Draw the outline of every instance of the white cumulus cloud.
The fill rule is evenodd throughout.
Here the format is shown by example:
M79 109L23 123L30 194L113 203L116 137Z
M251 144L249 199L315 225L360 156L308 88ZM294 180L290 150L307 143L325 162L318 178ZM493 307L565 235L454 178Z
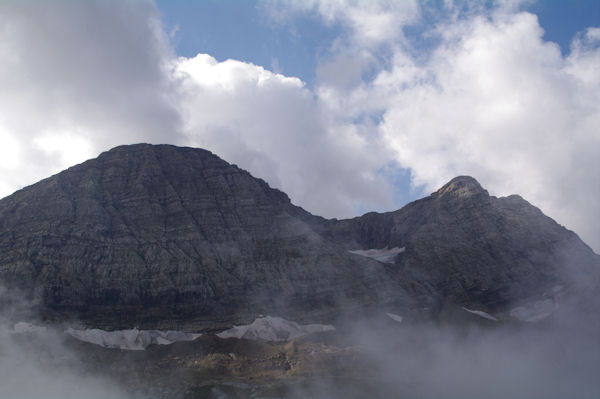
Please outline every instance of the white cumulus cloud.
M600 218L600 204L592 198L600 196L600 170L598 162L600 154L600 68L598 48L583 48L579 44L565 59L556 44L545 42L536 17L528 13L519 13L498 20L476 17L454 25L438 27L444 39L423 66L401 53L396 58L393 67L379 74L373 84L372 95L386 99L384 121L381 126L387 141L396 151L396 157L402 165L411 169L416 183L422 183L432 190L453 176L461 174L473 175L495 194L519 193L560 222L577 231L593 246L600 248L600 228L589 220Z
M156 142L177 141L180 113L172 105L173 83L169 73L170 47L159 21L159 15L153 3L141 1L110 2L97 0L85 1L36 2L8 0L0 2L0 132L3 160L0 164L0 195L4 195L117 145L142 141Z
M219 62L209 55L200 54L193 58L179 58L177 65L177 75L181 85L180 107L185 118L185 133L190 144L211 150L225 159L234 162L289 194L294 202L315 213L341 217L354 215L358 206L392 206L392 187L377 171L381 165L381 155L385 152L374 143L367 142L358 135L354 126L340 126L323 113L318 102L301 80L270 72L262 67L234 60Z
M161 26L159 12L151 1L106 2L99 1L24 2L10 0L0 3L0 104L0 137L2 144L0 195L5 195L117 145L139 142L164 143L205 147L290 194L294 202L316 213L339 217L355 215L358 208L392 207L392 186L378 172L382 150L358 136L355 127L333 128L330 119L323 113L315 96L299 79L270 72L262 67L234 60L218 62L210 56L201 54L189 59L176 57L169 43L169 36Z
M381 122L369 130L394 152L392 157L403 167L411 170L414 185L433 191L454 176L464 174L472 175L495 195L519 193L559 222L576 231L598 251L600 247L600 227L594 221L600 219L600 170L600 71L599 28L592 27L574 37L570 53L564 57L557 44L543 40L543 31L535 15L520 11L521 1L499 1L491 10L479 2L460 9L451 1L436 16L434 24L417 26L421 31L416 38L407 38L401 30L424 22L415 17L428 11L424 2L417 13L386 9L386 2L377 2L378 18L392 18L397 24L393 35L384 37L375 45L362 39L369 36L370 27L352 22L359 19L370 20L372 9L361 2L344 1L332 2L314 1L303 8L295 4L286 8L289 13L317 12L326 20L339 19L348 29L332 45L321 66L320 82L316 90L322 107L342 121L362 120L365 114L375 115ZM417 52L420 39L429 41Z
M412 1L264 1L260 7L274 23L292 23L299 13L339 28L339 34L319 61L316 81L309 86L299 79L275 73L257 65L234 60L218 61L206 53L189 58L176 58L155 5L149 1L104 2L100 1L25 2L10 0L0 2L0 174L0 196L117 145L138 142L167 143L205 147L287 192L295 203L323 216L348 217L365 210L394 208L395 188L385 177L396 174L398 166L410 170L414 186L433 190L457 174L472 174L495 195L518 193L576 232L596 249L600 249L600 228L594 221L600 218L600 174L597 160L600 156L600 27L591 27L576 36L566 57L554 43L547 42L535 15L521 11L522 1L498 1L496 8L445 1L443 7L432 12L428 4Z

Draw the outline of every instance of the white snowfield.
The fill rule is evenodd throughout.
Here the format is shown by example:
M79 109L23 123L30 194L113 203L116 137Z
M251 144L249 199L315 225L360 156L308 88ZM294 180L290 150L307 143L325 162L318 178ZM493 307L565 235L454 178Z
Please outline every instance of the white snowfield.
M141 330L136 328L125 330L107 331L99 329L85 329L81 330L69 328L64 332L77 340L108 348L127 350L143 350L152 344L161 345L167 345L180 341L192 341L203 334L177 331ZM252 324L237 326L217 334L221 338L240 338L278 342L288 341L312 333L336 330L332 325L311 324L303 325L277 317L266 316L256 319ZM12 333L38 333L47 331L45 327L23 322L18 322L13 326Z
M378 249L356 250L351 250L347 252L374 259L380 262L385 263L394 263L394 260L397 255L405 251L405 247L396 247L392 248L384 247L386 248Z
M477 310L473 310L463 307L461 308L468 312L476 315L486 319L494 321L498 321L498 319L490 314L486 312Z
M309 334L318 332L331 331L336 329L331 325L311 324L303 325L277 317L268 316L255 319L254 322L248 325L235 326L216 335L221 338L243 338L253 340L259 340L275 342L282 342L291 340Z
M203 334L198 334L175 331L144 330L132 329L127 330L107 331L96 329L75 330L69 327L65 332L74 338L81 341L101 346L107 348L111 348L127 350L145 350L150 344L166 345L181 341L192 341Z
M46 327L42 326L40 326L30 323L21 321L16 323L13 327L13 333L42 333L46 331Z
M401 323L403 321L403 317L399 315L391 313L386 313L387 316L391 319L399 323Z
M533 302L523 306L516 307L509 312L510 316L518 320L528 322L534 322L542 320L548 317L553 314L556 309L557 305L554 299L546 299Z

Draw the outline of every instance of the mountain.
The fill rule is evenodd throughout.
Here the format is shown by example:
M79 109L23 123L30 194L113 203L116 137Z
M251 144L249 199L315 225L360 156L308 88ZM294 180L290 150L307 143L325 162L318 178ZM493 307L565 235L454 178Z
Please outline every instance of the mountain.
M139 327L215 330L250 321L262 314L282 316L295 321L326 322L356 314L388 311L410 317L434 317L447 305L503 314L514 305L553 297L559 292L571 292L582 284L597 287L600 258L576 236L518 196L493 198L471 177L457 177L430 196L390 213L371 213L349 220L325 220L293 205L285 194L205 150L164 145L141 144L118 147L0 200L0 281L39 300L43 317L59 321L76 320L90 326L112 329Z
M349 220L326 220L322 234L327 238L349 248L385 248L401 247L405 250L396 257L395 264L416 279L431 287L443 297L462 306L480 308L490 311L502 310L510 305L545 296L552 296L553 292L597 286L599 281L600 259L575 233L564 228L518 195L499 198L489 195L473 177L461 176L453 179L430 196L409 204L397 211L385 213L371 213Z
M44 307L57 313L59 318L75 318L106 328L129 327L133 324L171 327L183 324L200 328L251 320L260 314L286 314L300 320L309 317L317 319L330 315L340 302L351 304L411 303L411 299L394 281L395 272L392 266L354 256L316 233L305 221L318 219L292 204L285 194L271 188L263 181L203 150L141 144L119 147L22 190L0 201L0 275L7 285L41 296Z

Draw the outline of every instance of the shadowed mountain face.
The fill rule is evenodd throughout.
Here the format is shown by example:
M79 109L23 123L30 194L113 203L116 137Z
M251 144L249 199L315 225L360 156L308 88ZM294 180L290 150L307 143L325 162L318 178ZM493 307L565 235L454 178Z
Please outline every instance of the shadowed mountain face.
M472 177L458 177L430 196L410 204L395 212L380 214L372 213L349 220L325 220L291 204L286 195L205 150L143 144L118 147L0 200L0 282L40 297L44 314L57 319L76 318L90 325L108 328L125 328L134 324L153 327L217 328L252 319L260 314L282 315L295 320L324 321L359 310L370 311L376 307L401 312L418 313L419 309L434 309L446 302L491 311L503 311L509 304L545 296L559 285L563 290L586 283L596 287L600 259L573 233L563 228L518 196L492 198ZM387 248L397 248L394 254L382 262L349 251Z
M559 225L518 195L500 198L492 197L471 177L461 176L452 180L430 196L407 205L398 211L380 214L374 212L354 219L326 221L323 233L325 237L349 248L366 248L401 247L405 250L395 258L396 265L417 280L430 287L442 297L460 305L494 311L529 300L551 295L552 291L597 286L600 267L599 257L572 232Z
M41 294L45 308L82 318L92 324L108 327L167 323L166 327L191 322L210 326L253 318L260 314L288 314L296 319L326 317L342 303L366 306L383 303L411 304L411 300L401 286L392 282L396 274L395 267L352 255L314 232L304 220L318 220L290 203L286 195L240 169L203 150L168 146L135 145L119 147L3 199L0 204L0 276L10 285Z

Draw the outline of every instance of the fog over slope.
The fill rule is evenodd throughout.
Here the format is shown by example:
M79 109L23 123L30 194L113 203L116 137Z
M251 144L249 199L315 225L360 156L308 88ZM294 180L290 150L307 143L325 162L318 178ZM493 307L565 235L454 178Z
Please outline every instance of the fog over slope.
M461 2L371 1L258 1L262 15L273 24L273 38L289 33L301 38L301 18L340 30L320 46L314 82L306 82L284 70L206 54L176 55L177 29L164 28L159 7L151 0L41 2L0 0L0 197L0 229L0 398L101 399L163 398L482 399L596 399L600 397L600 293L598 258L577 234L600 254L600 167L600 27L589 26L574 36L569 51L548 40L537 16L522 7L530 1ZM304 360L320 361L319 355L339 346L352 355L330 359L305 380L293 380L284 368L282 381L242 381L224 374L240 352L282 360L308 341L261 345L222 333L236 323L250 323L259 315L284 318L293 322L335 324L336 330L301 338L323 343L323 353L306 351ZM205 343L196 340L163 347L151 345L135 354L76 341L64 332L68 327L140 328L139 322L156 329L184 324L215 346L229 349L212 357L218 374L204 375ZM278 192L236 167L217 160L192 165L189 154L180 156L188 163L161 164L151 151L129 158L113 152L100 167L72 167L77 174L60 174L11 195L15 190L117 145L141 141L205 147L289 193ZM292 205L329 217L349 217L364 209L395 209L407 191L434 190L459 173L475 175L494 195L522 194L534 207L518 196L492 198L477 188L430 196L397 211L329 222ZM469 201L445 201L458 192L471 192ZM568 231L540 213L536 206L578 234ZM211 383L201 394L191 388ZM206 172L195 187L196 171ZM430 43L421 52L421 36ZM328 320L346 310L343 319ZM12 290L23 285L27 294Z
M87 372L81 357L65 345L66 336L53 326L41 326L37 328L19 328L18 322L21 317L26 315L35 319L35 303L27 301L18 293L11 291L0 285L0 397L5 398L36 399L42 398L53 399L125 399L135 397L103 374Z
M430 398L557 398L597 398L600 394L597 378L600 367L600 348L599 331L577 323L577 327L551 323L541 326L514 328L507 327L496 330L482 330L475 328L459 331L454 329L429 326L411 327L401 331L375 331L364 327L356 332L359 340L366 348L366 352L373 362L382 381L383 397Z
M596 382L600 368L600 333L598 312L588 313L585 308L594 309L598 301L583 306L568 304L562 305L554 316L542 322L518 324L477 323L453 324L426 323L409 325L397 322L385 323L375 319L355 320L341 328L347 343L356 348L360 357L364 359L362 374L363 380L345 380L343 375L336 378L314 376L305 382L291 384L275 396L256 396L262 397L342 399L347 398L415 398L430 399L441 398L568 398L592 399L600 396L600 385ZM12 307L4 306L0 326L0 397L15 398L72 398L117 399L138 397L131 389L139 383L133 367L130 376L124 375L120 378L121 388L113 376L109 377L110 370L100 370L67 344L69 337L50 326L28 332L15 333L15 319L27 313L35 315L29 304L8 295L7 290L1 289L2 304L12 303ZM253 391L247 387L232 391L224 385L213 388L208 396L156 396L167 397L238 398ZM190 382L181 380L182 387ZM151 380L146 388L153 389ZM230 388L237 386L234 379ZM147 391L142 397L149 398Z
M436 192L397 211L343 220L321 218L293 205L286 194L202 149L141 144L117 148L0 200L0 275L9 289L0 289L0 397L172 398L418 398L597 398L600 394L600 278L599 257L571 231L565 229L519 196L494 198L470 176L455 177ZM180 329L203 334L195 340L164 345L135 345L136 351L123 351L78 341L63 331L69 329ZM254 326L269 320L301 330L298 324L323 323L334 327L312 328L289 342L259 342L243 328L228 329L261 318Z
M536 15L525 11L530 1L439 2L391 1L259 1L261 14L273 23L273 37L302 37L298 22L305 17L320 27L337 26L340 34L323 40L318 51L317 81L307 82L277 68L201 53L207 49L195 48L185 57L176 56L177 29L170 33L162 26L161 9L151 1L31 1L7 0L0 2L0 108L4 111L0 123L0 197L118 144L143 141L198 146L212 150L287 192L293 201L312 212L337 218L357 215L362 209L394 209L417 193L431 191L458 174L475 175L494 195L521 194L559 222L578 232L598 253L600 246L600 204L592 199L600 196L598 153L600 138L600 28L583 26L566 51L547 39ZM423 35L405 35L414 28ZM425 47L419 37L427 38Z

